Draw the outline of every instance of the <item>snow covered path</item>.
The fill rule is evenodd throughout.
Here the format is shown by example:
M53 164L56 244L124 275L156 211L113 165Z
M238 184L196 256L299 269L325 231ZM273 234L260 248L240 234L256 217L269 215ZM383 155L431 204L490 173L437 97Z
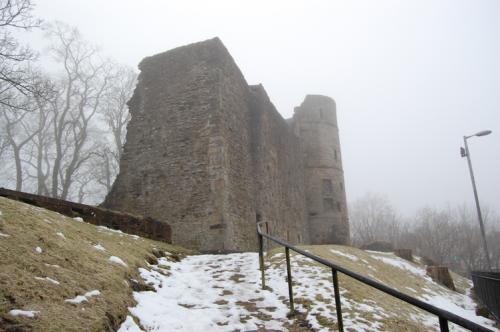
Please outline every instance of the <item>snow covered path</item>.
M331 271L315 264L304 256L292 255L291 263L294 288L295 307L301 314L301 320L288 320L288 293L284 253L275 253L266 257L266 283L271 290L261 290L257 252L221 255L191 255L178 262L160 257L158 265L149 265L150 270L139 269L140 274L146 283L153 286L156 291L133 292L137 305L128 310L136 317L146 331L326 331L337 330ZM426 275L424 267L407 261L388 253L364 252L357 249L337 246L335 250L324 248L332 261L343 260L343 264L359 264L372 278L388 284L391 279L400 278L393 282L419 298L497 331L492 325L492 321L474 314L475 305L468 295L451 291L436 283ZM387 331L399 331L403 325L411 330L437 331L439 325L436 317L341 275L340 280L343 317L345 330L358 332ZM130 315L120 328L119 332L136 332L141 331ZM464 331L456 325L450 323L450 331Z
M158 267L150 271L140 269L141 275L147 283L153 284L157 292L133 292L138 305L130 310L133 315L139 318L141 323L147 330L158 331L249 331L263 329L270 331L287 331L286 327L290 321L286 317L288 310L283 297L278 298L276 294L266 290L261 291L257 254L253 253L190 256L179 262L171 262L166 259L160 259ZM120 331L139 331L129 319Z

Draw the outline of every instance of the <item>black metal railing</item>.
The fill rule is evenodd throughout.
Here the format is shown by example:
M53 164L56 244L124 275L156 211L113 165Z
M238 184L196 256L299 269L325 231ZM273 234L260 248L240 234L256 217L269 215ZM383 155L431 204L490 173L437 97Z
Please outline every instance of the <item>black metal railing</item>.
M473 280L474 288L475 292L481 303L487 307L490 312L494 315L496 319L500 322L500 271L472 271L471 275Z
M274 242L284 247L285 249L288 288L289 292L290 310L291 315L295 314L293 297L292 274L290 260L290 250L309 258L325 266L331 268L337 319L337 324L339 331L343 331L343 325L341 303L339 286L338 281L338 271L352 278L392 296L437 316L439 319L440 330L444 332L449 331L448 321L454 323L472 331L486 331L493 332L491 330L450 312L434 306L418 299L410 296L378 282L333 263L299 248L268 234L262 233L260 225L267 222L262 221L257 223L257 231L259 243L259 262L261 273L262 288L265 289L264 239L265 238Z

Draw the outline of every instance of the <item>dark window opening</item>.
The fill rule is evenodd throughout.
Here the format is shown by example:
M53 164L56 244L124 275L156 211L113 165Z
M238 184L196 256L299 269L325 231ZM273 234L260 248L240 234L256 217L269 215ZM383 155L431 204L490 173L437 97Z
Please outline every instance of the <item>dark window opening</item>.
M323 195L326 196L331 196L333 192L333 190L332 181L329 179L323 179L322 187Z
M323 201L323 206L324 212L330 212L334 211L334 202L332 198L324 198Z

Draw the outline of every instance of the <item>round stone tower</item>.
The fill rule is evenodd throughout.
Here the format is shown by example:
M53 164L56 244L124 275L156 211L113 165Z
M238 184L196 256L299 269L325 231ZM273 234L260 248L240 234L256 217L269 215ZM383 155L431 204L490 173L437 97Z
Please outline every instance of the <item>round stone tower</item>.
M312 244L349 244L350 237L341 153L339 134L337 123L335 101L329 97L318 95L307 95L302 104L295 109L292 125L296 134L301 138L304 154L306 204L308 217L310 238Z

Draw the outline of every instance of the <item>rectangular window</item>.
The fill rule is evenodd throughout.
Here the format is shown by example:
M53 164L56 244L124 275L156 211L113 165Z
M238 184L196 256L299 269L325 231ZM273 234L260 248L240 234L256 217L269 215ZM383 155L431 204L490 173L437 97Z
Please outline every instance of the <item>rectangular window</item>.
M323 186L322 190L323 192L323 196L330 196L333 194L333 190L332 181L329 179L323 179Z

